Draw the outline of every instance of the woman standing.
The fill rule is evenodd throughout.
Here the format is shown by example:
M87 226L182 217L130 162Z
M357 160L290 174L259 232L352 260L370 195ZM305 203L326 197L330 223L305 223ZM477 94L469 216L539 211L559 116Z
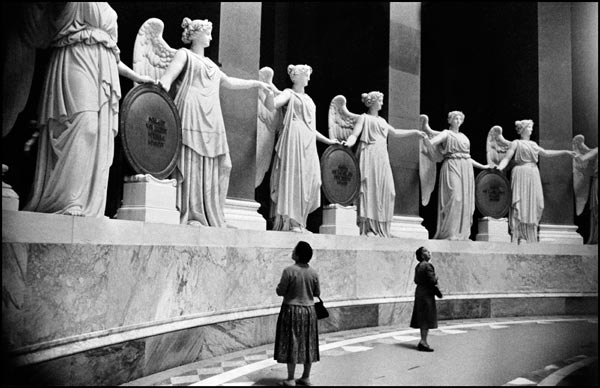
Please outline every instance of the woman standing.
M469 240L475 207L475 184L473 167L486 169L490 166L481 164L472 159L470 155L470 142L466 135L458 131L464 121L465 115L459 111L453 111L448 114L448 121L450 128L437 133L431 130L428 125L424 126L427 132L437 134L431 139L425 139L431 146L439 147L443 158L443 162L440 172L439 185L437 230L434 239L462 240Z
M430 263L431 255L430 251L424 247L420 247L416 252L416 257L419 262L416 267L414 280L417 285L415 293L415 297L413 311L410 324L410 328L416 328L420 329L421 340L419 342L417 349L420 351L432 352L434 350L428 345L427 338L429 329L434 329L438 327L435 297L437 290L439 298L441 295L437 288L437 284L438 280L435 274L435 270L432 264Z
M336 140L330 140L316 130L316 107L312 99L304 92L313 69L307 65L288 65L288 73L293 84L291 89L287 88L276 97L270 96L267 100L268 107L275 109L286 106L286 111L281 132L275 148L275 156L270 180L271 212L274 219L273 230L300 232L306 232L306 222L309 214L320 206L321 171L316 145L316 139L328 145L340 143Z
M43 86L40 104L39 122L41 126L35 175L31 196L23 210L76 216L103 217L106 205L109 171L114 156L114 138L118 132L119 102L121 95L119 74L139 83L154 81L149 77L137 74L120 60L117 44L118 33L117 14L106 2L68 2L54 21L58 33L51 38L53 49Z
M537 164L539 155L550 157L565 155L573 157L577 154L570 150L545 150L530 139L534 124L533 120L521 120L515 122L516 130L521 138L513 141L505 156L498 166L498 170L503 170L514 156L515 165L511 174L511 184L512 198L509 217L509 224L513 242L538 242L538 226L541 219L544 207L544 198L541 180Z
M319 278L317 272L308 264L312 257L312 247L306 242L300 241L293 250L292 258L296 263L284 269L279 283L276 289L277 295L284 297L277 322L274 356L277 363L287 363L288 378L281 383L286 386L303 385L310 385L310 374L312 363L320 360L317 319L313 298L320 296ZM301 379L294 380L294 376L296 364L304 364L304 370Z
M221 86L230 89L247 89L260 86L266 92L271 90L267 84L257 80L245 80L228 76L211 60L204 55L205 49L210 45L212 24L209 20L192 20L184 17L182 25L183 30L182 41L191 45L190 49L185 48L179 49L159 82L167 92L172 86L176 89L174 101L181 116L182 128L182 147L177 164L177 204L181 214L181 223L199 226L225 227L224 206L229 184L229 177L232 168L219 94Z
M361 135L357 155L359 161L361 176L361 181L358 202L358 223L361 235L387 237L391 237L390 230L393 215L395 196L395 190L392 172L388 154L387 143L388 133L396 137L402 137L418 135L426 137L425 133L415 129L396 129L387 123L378 113L383 105L383 93L376 91L361 94L362 101L368 109L368 112L359 116L356 122L352 133L343 144L351 148L355 144L359 135Z

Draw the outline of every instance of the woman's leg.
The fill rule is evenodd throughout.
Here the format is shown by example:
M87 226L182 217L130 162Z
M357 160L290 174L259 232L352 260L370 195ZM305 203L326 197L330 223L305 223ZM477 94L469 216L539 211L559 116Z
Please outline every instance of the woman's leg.
M294 363L287 363L288 377L287 381L288 380L290 380L294 381L294 377L296 364Z
M312 363L305 363L304 366L303 375L302 373L301 379L307 381L305 380L309 380Z
M426 346L429 346L427 342L428 330L430 329L426 328L422 328L424 327L420 328L421 339L421 343Z

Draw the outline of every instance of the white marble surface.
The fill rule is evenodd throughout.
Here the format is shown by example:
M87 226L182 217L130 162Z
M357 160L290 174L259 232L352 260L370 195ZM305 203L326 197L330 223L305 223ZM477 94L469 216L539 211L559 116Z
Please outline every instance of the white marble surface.
M311 265L320 273L323 299L331 306L356 306L377 301L410 300L414 294L414 250L425 244L433 253L432 262L440 279L441 288L447 297L537 295L597 295L597 246L528 244L521 245L492 242L458 242L372 238L360 236L300 235L290 232L268 232L211 228L198 228L182 225L145 224L140 222L4 211L2 221L2 276L4 304L2 318L10 349L31 351L89 338L97 340L108 334L125 333L150 327L163 327L163 332L179 327L193 327L210 323L211 316L216 321L225 314L231 319L274 314L281 302L275 291L282 269L291 263L291 248L301 239L309 242L316 251ZM406 311L391 309L381 319L387 320Z

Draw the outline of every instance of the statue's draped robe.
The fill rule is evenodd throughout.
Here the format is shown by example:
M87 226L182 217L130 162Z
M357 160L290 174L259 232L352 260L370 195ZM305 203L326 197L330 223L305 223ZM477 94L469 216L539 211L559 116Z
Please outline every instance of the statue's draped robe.
M117 45L117 13L106 3L81 3L67 3L56 21L58 32L51 42L52 51L42 90L38 116L40 131L36 168L31 197L23 210L59 214L77 212L85 216L102 217L105 211L109 170L112 163L114 151L114 138L118 130L118 105L121 95L118 70L119 52Z
M316 108L312 99L306 94L297 93L290 89L286 89L291 93L284 119L283 127L275 148L275 156L270 180L272 205L271 212L274 217L274 223L273 230L289 230L293 227L289 220L293 220L305 229L308 215L320 206L320 196L321 180L320 165L316 145Z
M469 240L475 206L475 188L473 167L470 158L470 142L466 135L448 130L444 130L448 134L440 150L444 158L440 172L438 192L438 211L437 228L434 239L462 240Z
M182 225L195 220L206 226L225 227L224 208L229 182L231 163L219 95L221 78L223 74L217 65L207 57L200 56L187 49L182 49L188 55L184 70L175 82L174 87L176 91L174 101L181 116L182 130L182 148L178 157L176 173L177 185L177 205L180 211Z
M511 184L512 196L509 220L513 243L522 240L529 242L538 242L538 224L541 219L544 207L544 200L541 180L537 164L540 148L534 141L526 140L515 140L516 147L513 159L516 165L513 167L511 175Z
M361 234L366 234L370 231L381 237L391 237L390 231L394 208L395 190L392 172L387 147L387 138L390 126L383 118L363 113L363 127L357 152L360 168L361 178L358 201L358 224Z
M587 244L598 244L598 156L596 156L594 161L595 165L591 183L589 202L590 216L590 232Z

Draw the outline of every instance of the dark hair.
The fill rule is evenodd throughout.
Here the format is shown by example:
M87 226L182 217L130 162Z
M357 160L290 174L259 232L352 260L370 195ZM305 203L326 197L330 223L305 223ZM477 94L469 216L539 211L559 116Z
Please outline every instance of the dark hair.
M422 256L422 252L425 248L423 245L416 250L416 258L420 263L423 259Z
M299 241L295 248L295 252L297 257L297 262L302 263L307 263L311 260L313 252L312 248L311 247L307 242L303 241Z

